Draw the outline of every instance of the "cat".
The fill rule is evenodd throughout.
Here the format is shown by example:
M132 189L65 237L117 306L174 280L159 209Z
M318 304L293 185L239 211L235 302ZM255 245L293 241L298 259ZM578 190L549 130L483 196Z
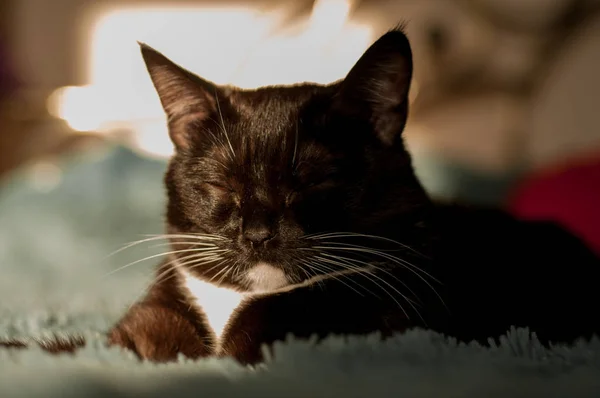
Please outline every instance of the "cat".
M168 120L169 135L175 148L164 179L167 192L166 229L173 251L157 268L156 278L145 296L130 308L108 333L108 344L124 347L143 359L160 362L175 360L181 354L191 358L229 355L244 364L256 364L264 359L261 348L292 334L299 337L380 333L383 338L415 328L427 328L466 342L498 338L513 326L530 327L543 343L572 342L578 338L589 338L600 331L600 319L593 314L600 301L600 260L574 236L551 222L520 222L498 210L435 203L416 177L402 134L408 115L408 98L413 68L410 42L399 26L385 33L369 47L343 79L328 85L306 84L264 87L252 90L214 84L186 70L147 45L140 42L141 54Z

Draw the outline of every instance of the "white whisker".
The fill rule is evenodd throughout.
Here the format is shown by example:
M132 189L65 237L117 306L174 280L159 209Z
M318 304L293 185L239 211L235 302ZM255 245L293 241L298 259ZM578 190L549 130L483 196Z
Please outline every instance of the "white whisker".
M224 263L228 261L228 259L224 259L224 260L204 271L204 273L208 273L212 271L214 269L220 266ZM190 265L185 263L180 265L187 265L189 268L191 270L198 267L202 265L207 265L204 263ZM222 259L222 258L223 257L219 258Z
M217 283L214 284L217 286L221 286L221 285L227 276L231 271L235 269L235 267L233 266L229 266L225 268L223 268L227 270L221 277ZM212 277L211 280L213 279Z
M292 167L296 166L295 165L297 153L298 141L299 136L298 135L298 122L296 122L295 136L294 145L294 149L292 161Z
M375 255L389 260L395 263L403 266L410 270L417 275L418 275L425 281L417 272L418 271L424 274L430 278L434 281L441 284L441 282L427 272L415 266L409 262L405 260L400 259L387 253L382 252L378 250L368 248L350 247L344 247L338 246L334 247L328 246L314 246L315 249L326 250L347 251L351 251Z
M152 245L147 247L149 248L162 247L166 246L183 245L197 246L208 247L218 247L214 244L210 243L202 243L187 241L183 241L181 242L170 242Z
M216 235L210 235L206 234L202 235L184 234L166 234L154 235L146 234L140 236L147 236L148 238L143 239L132 242L125 244L125 246L120 248L106 256L103 260L105 260L127 249L140 244L156 240L166 240L170 238L176 239L177 238L186 239L190 239L214 241L224 241L229 239ZM206 245L210 245L207 242Z
M385 292L398 306L403 312L408 319L410 319L410 317L403 307L389 291L384 287L379 284L379 282L383 283L390 288L396 293L409 303L418 314L418 310L414 306L411 300L399 291L399 290L384 279L374 273L370 273L362 276L368 277L366 275L373 276L376 280L369 278L368 279ZM330 263L341 267L347 269L361 269L355 265L347 264L339 261L339 259L334 259L334 260L323 258L317 256L321 261L325 261Z
M225 127L224 120L223 118L217 91L215 90L215 95L218 112L220 118L221 126L228 143L232 156L232 160L236 156L232 145Z
M354 266L356 266L352 263L357 263L359 267L362 266L368 266L389 276L395 280L408 290L416 299L415 303L420 301L418 297L414 291L405 283L399 278L389 271L385 269L378 267L376 263L369 262L347 257L339 256L334 255L326 253L320 253L320 255L335 259L343 262L346 264L350 263Z
M343 247L337 246L333 247L329 246L314 246L313 249L328 251L328 250L356 252L369 254L381 257L392 262L402 266L406 269L411 272L424 282L435 294L443 305L447 307L443 299L436 290L419 272L430 278L435 282L441 284L441 282L427 272L404 260L398 258L387 253L383 253L374 249L366 249L354 247ZM358 262L365 264L367 263L355 259L344 257L346 260Z
M297 260L298 267L302 270L308 279L310 279L318 276L316 270L311 267L306 261L301 260ZM324 289L324 285L322 281L317 279L317 283L322 290ZM304 267L308 267L308 269L306 268Z
M179 266L187 266L191 269L200 266L209 264L220 259L222 259L217 256L203 257L198 258L199 254L191 255L180 258L176 258L162 265L166 267L160 274L156 275L150 285L142 290L147 292L148 291L157 284L166 282L172 278L177 276L177 272L173 272L169 277L165 278L173 269L168 265L176 264ZM210 269L212 269L226 261L225 260ZM191 258L196 258L189 261L184 261Z
M225 267L214 275L209 279L209 281L211 284L213 280L217 277L223 273L228 271L232 266L227 266L229 267Z
M190 233L188 234L146 234L141 236L157 237L161 237L166 239L171 238L185 238L201 240L209 240L224 241L228 241L229 239L225 237L219 235L209 234L198 234Z
M418 255L422 257L428 257L407 245L392 239L380 236L374 235L357 233L349 232L329 232L331 233L312 234L306 235L302 238L312 240L321 240L327 238L367 238L371 239L384 241L395 244L409 250Z
M166 252L161 253L153 255L131 262L128 264L111 271L103 276L106 277L138 263L152 259L166 256L167 255L177 254L187 252L195 252L195 253L203 251L207 251L213 253L224 252L228 250L225 249L201 248L199 249L189 249L177 250Z
M348 284L341 280L339 276L335 275L335 269L334 269L323 264L305 263L308 266L316 270L324 273L331 276L334 279L338 281L361 296L365 297L363 294ZM348 279L356 283L354 280L348 277ZM314 276L317 276L316 271ZM358 283L359 286L364 287ZM340 275L343 276L348 276L346 275Z

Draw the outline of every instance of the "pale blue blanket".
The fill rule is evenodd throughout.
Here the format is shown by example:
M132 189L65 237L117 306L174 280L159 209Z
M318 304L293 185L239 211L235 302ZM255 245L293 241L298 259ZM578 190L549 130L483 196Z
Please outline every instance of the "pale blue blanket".
M60 183L53 187L39 183L39 173L52 173L53 168L38 169L37 174L22 172L0 185L0 337L36 338L65 333L84 333L89 344L74 356L51 356L35 348L19 351L0 350L0 398L19 397L207 397L506 397L600 397L600 343L596 341L569 348L543 349L523 331L513 331L500 346L489 349L474 346L459 346L436 335L417 330L383 343L374 338L331 339L319 347L303 341L278 345L275 359L258 369L245 369L228 360L183 361L161 366L139 362L129 354L105 347L102 334L143 290L150 277L156 259L136 264L114 273L109 272L134 260L157 253L165 248L139 245L108 258L108 254L131 241L162 232L163 193L162 176L165 163L139 157L125 149L117 147L90 158L65 160Z

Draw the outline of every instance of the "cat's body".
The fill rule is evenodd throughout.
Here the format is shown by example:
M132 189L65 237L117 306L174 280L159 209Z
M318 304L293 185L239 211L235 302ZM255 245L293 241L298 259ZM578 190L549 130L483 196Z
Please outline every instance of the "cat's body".
M421 326L467 341L483 341L503 334L512 326L530 327L545 341L568 341L600 331L600 319L592 313L600 302L600 261L579 241L552 224L519 222L500 212L434 204L416 178L401 136L407 116L412 64L409 42L400 30L392 30L370 47L344 80L325 86L308 84L247 90L216 86L184 70L144 44L142 54L169 120L169 132L177 150L169 165L165 180L169 199L166 217L172 252L157 271L156 279L145 298L133 306L109 333L109 342L135 351L140 357L158 361L173 360L180 353L193 358L210 355L230 355L247 364L261 360L261 344L284 339L289 332L299 337L381 332L383 336Z
M387 33L368 50L343 81L326 86L308 84L252 90L219 87L189 74L147 46L141 46L144 59L169 119L170 135L177 149L165 179L169 197L167 224L175 249L192 247L195 240L184 235L198 234L197 241L205 252L190 260L187 252L175 253L160 267L158 275L173 274L168 278L159 277L146 298L129 312L111 333L111 342L129 347L145 358L166 360L181 352L189 356L232 355L244 363L260 360L260 345L285 338L288 332L300 337L379 332L385 335L415 327L426 327L468 341L475 339L483 342L506 332L511 326L531 327L543 341L568 341L600 331L600 323L591 311L600 300L595 284L600 276L600 263L580 242L552 224L521 223L499 212L433 204L417 180L401 138L408 111L408 93L412 71L410 45L402 32L398 30Z
M271 293L235 292L227 288L213 292L195 277L186 279L172 267L177 276L158 283L142 302L143 312L133 308L112 332L111 341L135 351L142 357L160 361L173 359L179 352L191 357L210 355L232 355L245 363L261 360L260 344L284 339L289 332L301 338L317 334L322 337L332 334L366 334L377 331L386 335L415 327L429 328L466 342L476 340L482 343L506 333L511 326L531 328L543 342L572 342L578 338L587 338L600 331L600 318L593 312L600 295L597 286L600 275L596 259L579 241L553 224L519 222L500 212L452 207L440 207L434 210L442 227L434 227L440 239L432 244L431 261L414 254L404 257L440 280L439 284L423 275L431 287L408 269L392 267L393 277L383 272L370 276L350 273L339 279L325 276L296 285L280 288ZM211 311L216 310L216 321L209 311L204 312L196 295L208 300L223 300L209 305ZM412 307L394 289L412 298L418 297L421 301ZM168 316L176 317L175 312L182 315L176 323ZM487 222L495 226L493 230L488 229ZM205 321L206 325L190 327Z

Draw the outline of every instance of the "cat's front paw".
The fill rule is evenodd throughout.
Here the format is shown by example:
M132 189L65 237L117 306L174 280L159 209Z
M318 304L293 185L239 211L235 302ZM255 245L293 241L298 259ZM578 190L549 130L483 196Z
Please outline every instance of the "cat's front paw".
M134 352L139 358L156 362L167 362L176 360L180 353L187 357L193 359L210 355L214 353L210 342L199 333L192 323L176 312L160 306L142 305L135 305L124 317L108 334L108 344L122 347Z
M324 281L323 285L297 288L286 292L255 297L244 302L237 308L222 335L217 355L233 357L243 364L255 364L263 360L262 346L266 346L271 351L275 341L284 341L290 333L297 339L317 338L317 342L330 335L365 335L378 331L382 337L390 336L394 332L406 330L411 325L402 311L397 308L395 302L384 301L376 296L358 295L334 278Z
M237 310L235 315L231 318L220 339L221 343L216 355L223 357L232 357L242 364L248 365L253 365L263 361L262 348L263 344L270 344L274 341L284 339L286 333L282 325L270 321L274 315L273 310L270 305L271 297L267 297L259 299L255 299L242 304Z

